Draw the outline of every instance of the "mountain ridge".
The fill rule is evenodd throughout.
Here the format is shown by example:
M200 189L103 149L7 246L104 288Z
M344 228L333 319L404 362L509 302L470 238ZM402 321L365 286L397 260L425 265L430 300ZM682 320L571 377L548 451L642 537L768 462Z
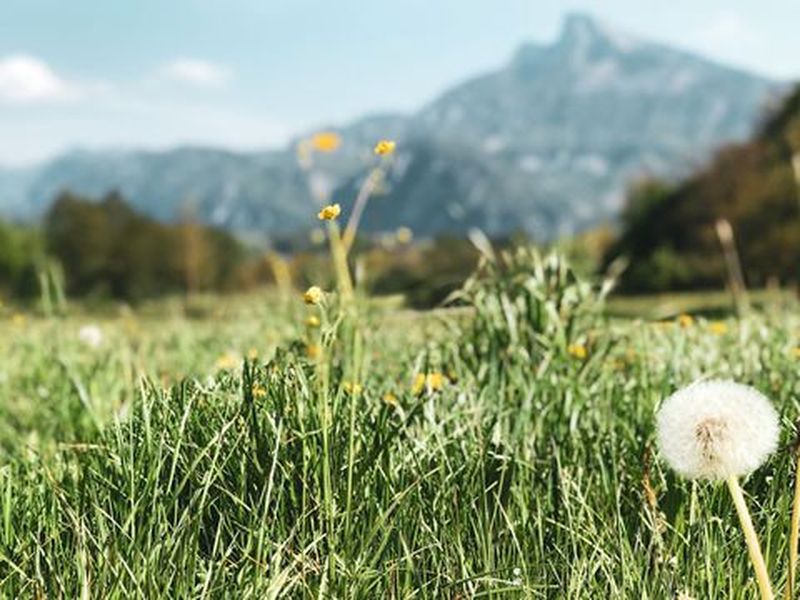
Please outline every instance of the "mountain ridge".
M382 137L398 140L398 151L388 175L385 198L376 198L365 216L364 227L375 232L407 224L419 234L462 233L475 226L497 235L521 228L539 238L550 238L615 218L630 180L647 175L679 177L721 144L746 139L769 98L781 88L777 82L615 30L586 15L574 13L566 17L560 37L551 44L524 43L503 67L474 77L448 89L410 115L391 113L364 116L342 127L329 128L341 135L342 145L334 154L319 155L309 169L297 163L296 139L285 148L241 153L217 148L183 147L162 151L76 152L59 157L27 175L28 179L15 187L8 172L0 169L0 210L18 218L38 218L62 187L94 198L116 188L139 209L162 220L176 219L190 211L202 221L248 235L273 235L312 228L315 205L330 198L347 205L369 165L371 144Z

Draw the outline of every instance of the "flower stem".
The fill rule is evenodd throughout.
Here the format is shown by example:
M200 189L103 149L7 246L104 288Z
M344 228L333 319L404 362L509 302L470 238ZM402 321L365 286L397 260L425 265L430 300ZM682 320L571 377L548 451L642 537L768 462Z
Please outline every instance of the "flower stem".
M329 236L331 253L337 280L337 285L343 304L348 304L353 295L353 286L348 264L347 259L347 249L343 242L339 228L335 221L331 221L329 225Z
M346 253L352 247L361 217L368 201L382 172L380 167L376 167L369 174L360 188L355 202L354 207L343 234L342 240Z
M798 557L798 538L800 534L800 458L796 457L794 496L790 527L789 556L788 577L785 592L785 599L789 600L793 597L795 585L796 568Z
M766 565L752 521L737 476L732 476L727 479L727 483L735 505L748 548L749 556L754 568L762 600L773 600L774 596Z

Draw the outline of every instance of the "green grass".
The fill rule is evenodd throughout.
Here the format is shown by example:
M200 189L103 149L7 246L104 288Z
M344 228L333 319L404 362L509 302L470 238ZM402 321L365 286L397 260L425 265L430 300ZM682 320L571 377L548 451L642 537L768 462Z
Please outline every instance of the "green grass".
M684 591L697 598L754 598L757 592L732 503L723 485L686 482L669 473L653 451L654 414L660 400L679 387L704 376L728 377L753 385L773 398L783 419L786 444L798 415L800 316L786 303L712 329L702 316L689 327L609 318L593 289L560 268L521 255L509 270L491 269L467 289L468 311L422 314L360 303L356 313L304 308L301 301L269 295L194 301L187 312L176 303L158 303L134 313L15 319L7 312L0 320L0 596L11 598L256 598L285 597L362 598L671 598ZM782 450L744 484L775 584L783 585L793 468L790 455ZM79 327L97 321L106 336L101 348L88 348L77 337ZM412 390L416 374L443 373L441 389ZM304 328L306 314L321 314L322 330ZM307 358L308 342L323 348L320 360ZM575 346L586 348L586 358L576 357Z

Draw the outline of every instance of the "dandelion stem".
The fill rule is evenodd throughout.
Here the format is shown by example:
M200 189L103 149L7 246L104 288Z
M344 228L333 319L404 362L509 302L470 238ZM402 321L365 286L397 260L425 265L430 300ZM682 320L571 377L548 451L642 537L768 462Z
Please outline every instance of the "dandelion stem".
M788 575L785 593L785 600L792 600L794 593L797 559L798 561L798 538L800 534L800 460L795 456L796 467L795 472L794 496L790 528L789 555Z
M754 568L762 600L773 600L774 596L767 568L751 518L737 476L731 476L726 480L735 505L748 548L749 556Z

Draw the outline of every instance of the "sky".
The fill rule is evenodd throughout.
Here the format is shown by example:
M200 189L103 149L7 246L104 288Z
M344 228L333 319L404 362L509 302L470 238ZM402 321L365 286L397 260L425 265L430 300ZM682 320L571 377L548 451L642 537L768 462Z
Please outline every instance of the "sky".
M343 123L368 113L391 111L412 112L453 84L504 64L522 42L553 42L567 12L584 12L625 31L782 80L800 79L800 0L589 0L565 2L554 0L52 0L0 0L0 165L17 166L31 165L71 149L140 148L157 149L189 144L211 145L244 150L278 147L303 130Z

